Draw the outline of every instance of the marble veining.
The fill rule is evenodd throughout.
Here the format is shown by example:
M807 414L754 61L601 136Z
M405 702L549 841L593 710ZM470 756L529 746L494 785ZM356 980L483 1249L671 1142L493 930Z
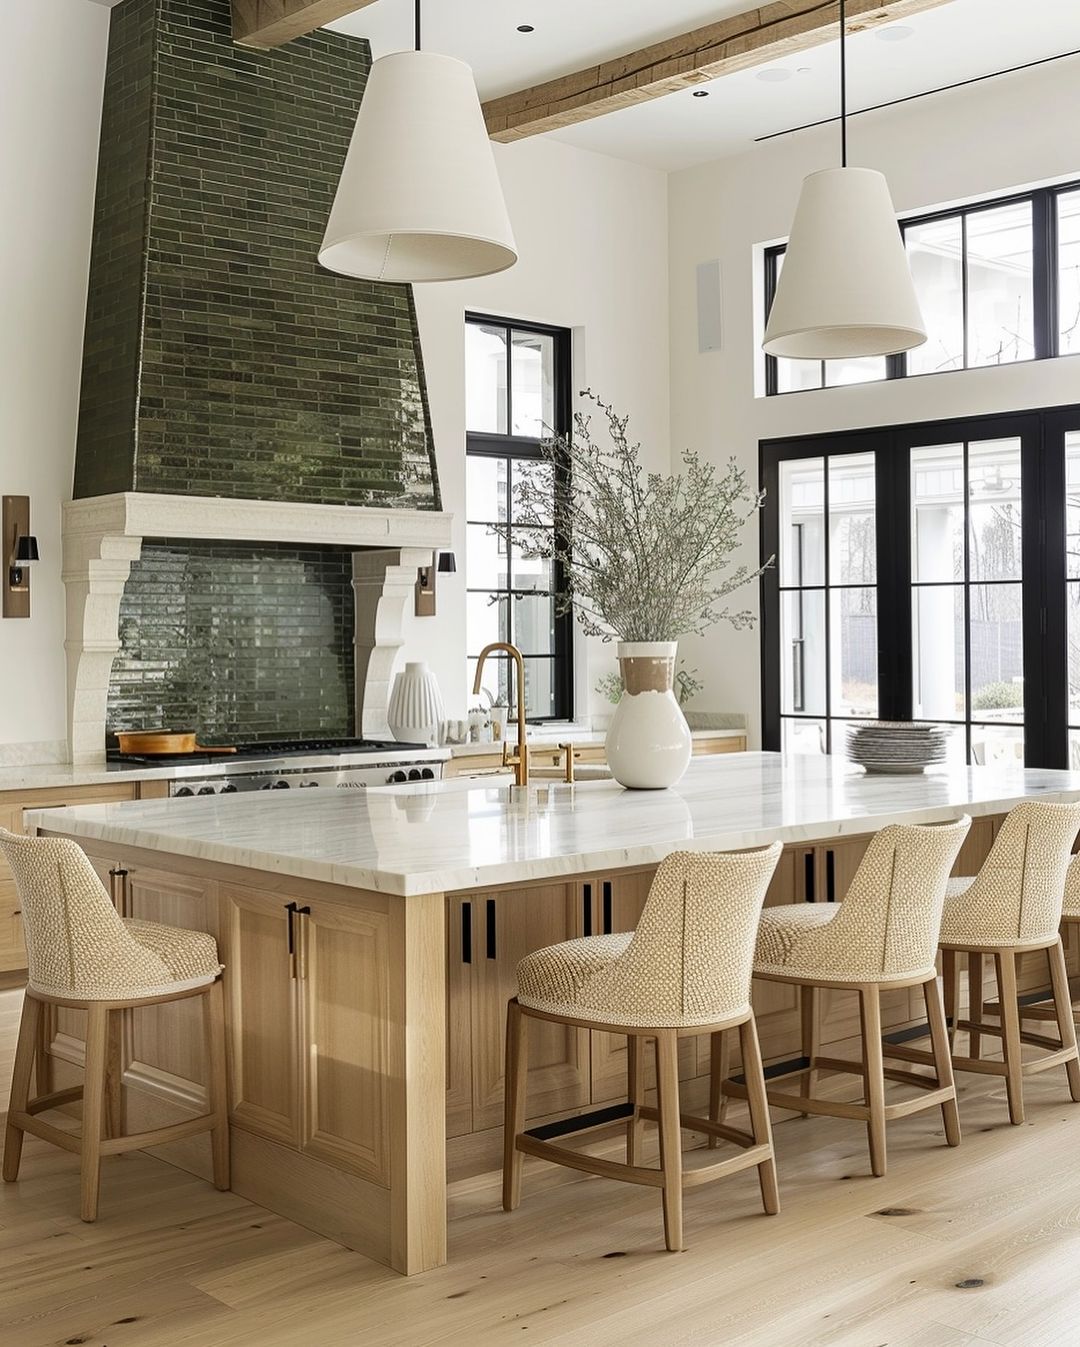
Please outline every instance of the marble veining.
M52 832L398 895L459 890L655 863L674 850L739 849L778 840L793 843L872 832L892 822L935 822L959 816L1002 813L1024 798L1080 799L1080 773L1011 767L942 768L921 776L868 776L843 759L762 753L696 758L677 787L661 792L630 792L611 782L584 782L572 787L545 783L518 794L505 785L465 780L364 790L285 792L72 807L30 815L31 822Z

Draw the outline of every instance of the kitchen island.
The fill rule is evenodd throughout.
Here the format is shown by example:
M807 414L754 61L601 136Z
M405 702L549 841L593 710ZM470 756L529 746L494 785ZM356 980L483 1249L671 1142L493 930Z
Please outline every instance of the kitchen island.
M754 753L694 761L679 787L663 792L625 792L613 782L541 783L524 790L468 780L372 789L163 800L51 810L34 820L44 832L75 837L88 852L124 914L214 932L226 967L234 1188L246 1196L409 1274L446 1261L446 1179L494 1170L500 1153L504 1014L518 960L533 949L578 935L628 929L636 923L656 864L675 849L744 849L779 839L786 845L767 902L839 901L871 835L890 822L935 822L968 812L975 821L956 868L971 874L988 852L1001 817L1022 798L1080 798L1080 773L973 767L906 777L868 776L839 760ZM130 1126L154 1126L203 1109L201 1042L186 1002L138 1011L126 1036L125 1084ZM546 1023L537 1028L529 1078L530 1126L625 1097L625 1047L615 1036ZM779 985L754 989L764 1055L778 1061L798 1050L798 1017L793 988ZM59 1010L49 1032L50 1064L59 1086L81 1057L77 1015ZM825 1001L822 1042L828 1051L855 1033L855 1009L844 992ZM688 1038L680 1065L689 1101L704 1089L709 1043ZM882 1004L889 1029L911 1023L917 1014L906 989L897 989ZM162 1150L163 1158L204 1173L203 1142L195 1138Z

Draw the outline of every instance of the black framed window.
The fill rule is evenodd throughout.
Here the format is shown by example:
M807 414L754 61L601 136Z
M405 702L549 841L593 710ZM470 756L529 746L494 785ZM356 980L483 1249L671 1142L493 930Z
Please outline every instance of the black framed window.
M526 711L532 721L572 717L572 617L555 611L555 596L563 581L556 562L525 556L514 535L515 486L526 474L550 494L552 537L560 528L560 500L569 484L556 480L539 447L545 437L569 432L571 415L569 330L470 313L466 315L466 528L467 644L470 684L480 650L489 642L503 640L516 644L526 659ZM515 710L516 681L507 659L499 658L485 663L484 684Z
M765 748L843 753L845 723L875 717L929 721L948 728L952 762L1080 768L1080 406L761 443L761 474L767 496L762 518L762 552L777 554L777 566L762 578L762 684Z
M766 391L768 395L1080 353L1080 183L976 202L966 207L912 216L899 222L928 333L927 343L899 356L825 361L806 361L766 357ZM783 264L784 244L765 251L765 311L767 319Z

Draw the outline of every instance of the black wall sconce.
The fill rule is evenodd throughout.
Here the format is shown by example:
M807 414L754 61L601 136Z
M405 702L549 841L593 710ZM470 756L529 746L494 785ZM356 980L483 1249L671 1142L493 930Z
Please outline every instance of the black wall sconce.
M31 610L29 566L39 560L38 544L35 536L30 533L30 498L22 496L4 496L2 507L3 586L2 616L6 618L29 618Z
M436 612L436 573L448 574L457 572L456 559L454 552L437 553L433 566L419 567L415 593L415 615L420 616L434 616Z

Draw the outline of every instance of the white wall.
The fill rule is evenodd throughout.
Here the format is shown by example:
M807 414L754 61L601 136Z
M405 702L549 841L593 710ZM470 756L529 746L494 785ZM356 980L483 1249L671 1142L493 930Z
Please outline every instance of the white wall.
M0 215L0 493L31 496L31 525L38 538L42 559L32 570L32 615L30 620L0 620L0 759L7 744L38 745L22 750L30 757L53 752L65 737L64 599L60 575L60 504L70 496L109 9L73 0L36 0L31 4L7 4L0 56L0 171L4 203Z
M1080 360L1076 357L1007 367L940 374L891 382L797 393L769 399L754 397L761 327L760 263L755 264L755 246L787 236L802 178L807 172L839 162L836 127L801 133L763 144L743 156L671 174L669 185L672 450L693 446L721 462L734 453L756 476L759 439L1080 402ZM1080 176L1080 61L1072 59L858 118L850 128L851 162L879 168L887 174L898 213L909 212L1059 177ZM720 628L684 646L706 678L706 690L694 705L748 712L754 737L759 733L759 634ZM697 349L695 284L696 263L714 258L722 260L723 351L699 356ZM743 560L757 559L757 528L748 531ZM742 591L756 608L757 588Z
M438 674L450 716L461 716L466 706L465 589L464 314L467 309L573 328L575 394L587 385L629 416L650 468L666 468L669 457L667 254L667 178L663 173L554 142L536 139L494 148L519 249L519 262L507 272L474 281L416 287L416 299L444 508L455 513L454 544L460 570L439 580L436 617L410 621L403 658L428 659ZM606 709L591 691L599 672L615 668L612 648L579 641L577 714Z

